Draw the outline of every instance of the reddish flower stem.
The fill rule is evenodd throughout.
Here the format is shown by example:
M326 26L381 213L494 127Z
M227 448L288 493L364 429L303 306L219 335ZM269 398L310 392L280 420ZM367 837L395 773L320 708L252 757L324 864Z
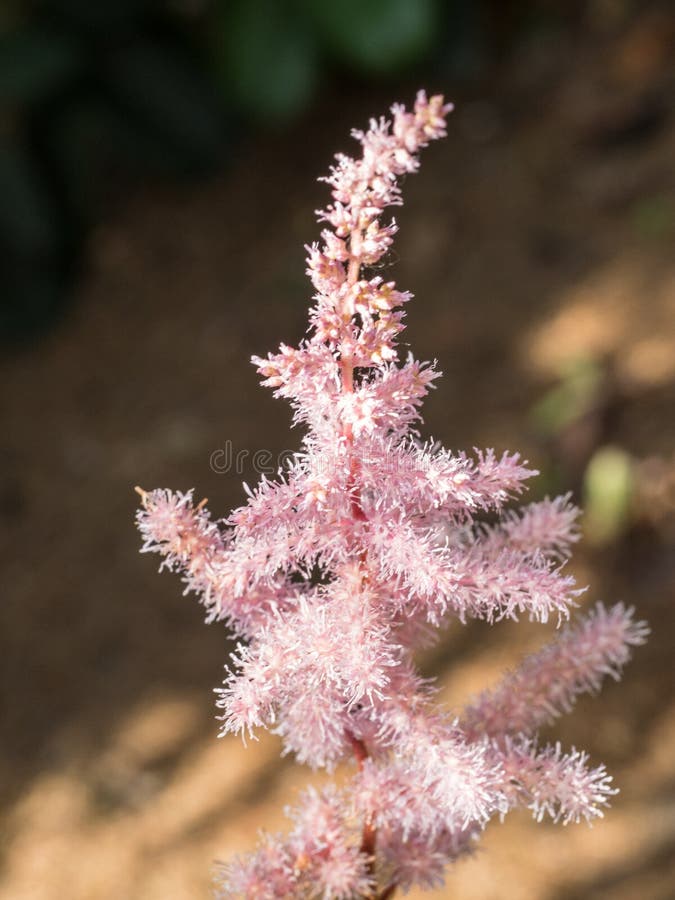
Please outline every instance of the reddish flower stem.
M375 879L375 873L377 830L370 818L366 818L363 827L360 851L368 860L367 865L369 873ZM351 498L351 512L354 520L366 521L357 485L357 476L358 466L352 455L349 462L349 483ZM352 285L358 280L360 269L360 251L361 233L357 230L351 234L351 258L348 269L347 282ZM354 369L351 358L342 356L340 362L342 389L345 393L352 393L354 389ZM359 769L362 770L365 761L369 755L365 743L348 731L347 735L352 747ZM379 895L376 889L363 900L386 900L393 895L397 885L391 884ZM351 449L353 442L352 424L347 424L343 433L347 446ZM365 576L365 552L359 561Z
M362 770L365 761L369 755L365 743L350 732L347 732L347 737L351 745L360 770Z

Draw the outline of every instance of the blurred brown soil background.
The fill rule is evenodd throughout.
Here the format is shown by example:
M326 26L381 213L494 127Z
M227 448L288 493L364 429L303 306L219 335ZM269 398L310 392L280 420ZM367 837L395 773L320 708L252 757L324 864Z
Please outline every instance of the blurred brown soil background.
M196 490L219 516L244 499L240 481L256 478L247 460L241 474L212 472L209 457L219 449L279 451L298 446L287 406L259 387L248 357L302 337L309 298L302 247L318 235L312 211L326 201L325 187L314 182L337 149L349 150L348 132L399 99L409 102L417 85L399 85L329 98L289 132L257 139L224 177L195 188L150 187L138 193L93 235L75 309L46 339L3 360L0 512L2 531L2 690L0 899L5 900L184 900L208 895L212 861L252 847L257 828L284 829L283 808L312 774L279 757L278 739L267 735L246 750L236 737L218 741L211 689L220 683L230 647L222 626L205 627L196 599L182 597L177 579L156 574L156 559L138 555L133 484ZM590 750L592 761L606 762L621 790L605 819L593 828L533 823L525 813L491 825L476 856L458 865L436 896L468 900L661 900L675 897L675 711L673 651L675 628L675 122L672 16L645 15L626 33L523 49L490 83L457 101L447 140L427 150L420 174L407 181L394 267L383 273L415 292L406 337L419 359L437 358L445 376L425 407L425 431L452 448L519 449L543 474L546 489L580 489L588 461L600 447L612 446L630 463L633 485L628 511L608 537L582 542L571 565L579 580L592 586L582 603L624 601L650 622L653 633L618 685L611 684L544 735ZM424 667L439 676L448 705L459 705L551 635L554 625L453 625ZM579 358L591 363L600 380L583 412L544 434L532 414Z

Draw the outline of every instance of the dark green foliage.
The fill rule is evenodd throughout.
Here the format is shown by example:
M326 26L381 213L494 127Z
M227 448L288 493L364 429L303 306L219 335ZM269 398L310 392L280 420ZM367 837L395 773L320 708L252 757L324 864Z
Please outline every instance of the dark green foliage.
M286 120L302 111L309 103L317 86L320 62L320 48L315 31L292 2L281 0L240 0L240 2L221 2L216 5L213 32L214 65L218 84L226 100L234 103L254 117L264 120Z
M83 62L81 44L70 35L53 32L37 27L26 27L17 29L0 36L0 102L26 104L36 103L52 94L76 75Z
M319 0L300 0L322 41L335 55L362 71L372 73L389 73L397 71L425 56L439 35L440 13L441 7L437 0L342 0L338 4Z
M74 270L84 231L99 217L102 205L110 201L132 177L182 176L202 173L219 165L226 150L229 118L210 77L208 60L195 35L195 23L163 3L148 0L44 0L15 4L0 21L0 195L0 259L3 275L0 329L12 339L44 325L58 310Z
M457 12L477 5L464 0L254 0L5 0L0 7L0 258L3 274L0 328L14 337L47 322L40 320L56 311L75 266L83 235L130 179L197 176L222 166L241 121L277 128L309 108L323 79L338 80L346 70L353 79L385 78L429 61L432 50L443 67L457 40Z

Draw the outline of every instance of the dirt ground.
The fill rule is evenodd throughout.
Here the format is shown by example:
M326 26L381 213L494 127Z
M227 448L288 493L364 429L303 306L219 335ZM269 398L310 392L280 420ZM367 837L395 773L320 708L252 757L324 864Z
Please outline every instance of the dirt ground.
M222 516L244 498L240 482L253 472L218 474L209 467L213 451L296 448L287 407L259 387L248 357L302 336L309 297L301 248L318 234L311 211L325 202L325 189L312 179L326 170L332 151L349 148L347 132L397 99L410 100L416 84L330 96L290 133L263 137L247 147L223 178L197 187L149 187L128 201L93 235L76 305L50 336L2 361L0 516L2 531L2 739L0 749L1 900L184 900L208 896L212 861L252 846L257 828L284 828L282 809L311 774L280 758L277 740L269 736L245 750L235 738L218 741L211 689L222 681L229 637L219 626L205 627L195 599L181 597L177 580L156 574L156 560L138 555L133 485L196 488ZM490 826L477 856L457 866L436 896L466 900L670 900L675 897L675 604L675 80L669 57L674 20L646 15L628 33L527 47L488 83L464 96L441 84L458 102L447 139L427 151L420 174L407 181L394 271L399 286L415 291L406 336L419 359L437 358L446 375L426 406L425 430L453 448L484 446L522 450L555 489L579 488L588 460L602 446L618 447L635 474L631 505L610 539L583 542L572 565L580 581L592 585L584 603L624 601L650 622L654 633L624 675L547 733L607 764L621 790L605 820L593 827L536 825L524 814ZM424 667L439 674L448 705L457 705L551 635L548 626L454 626ZM533 413L579 358L594 366L600 386L580 413L544 433Z

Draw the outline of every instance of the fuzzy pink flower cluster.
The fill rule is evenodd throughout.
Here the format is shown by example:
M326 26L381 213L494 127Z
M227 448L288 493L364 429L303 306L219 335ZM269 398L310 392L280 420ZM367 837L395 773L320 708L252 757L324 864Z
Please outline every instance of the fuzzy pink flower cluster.
M292 402L296 421L307 427L302 449L275 482L264 478L245 504L219 524L188 494L143 490L138 520L146 551L161 553L164 567L181 572L187 589L201 596L210 620L224 620L241 639L218 703L222 710L222 733L253 735L260 727L274 731L299 762L329 769L352 758L358 765L344 786L306 793L291 815L294 829L286 836L263 836L257 851L222 867L219 896L274 897L387 898L398 888L441 885L446 864L467 853L488 821L518 806L565 823L600 817L614 790L603 766L591 767L584 752L538 743L537 730L571 708L579 693L596 692L605 676L618 678L633 646L643 643L648 629L621 605L596 608L458 714L447 714L434 703L434 686L417 675L412 654L452 618L494 621L525 615L540 622L566 620L579 592L562 566L577 536L577 511L564 496L508 511L504 507L535 473L514 453L477 452L473 458L421 441L415 428L422 400L439 374L432 365L398 357L397 341L409 295L372 272L390 247L398 226L381 220L385 208L401 204L398 176L417 171L419 150L444 134L449 105L420 91L412 111L394 105L391 121L373 119L367 132L353 132L363 151L358 160L341 154L327 179L334 199L318 216L325 224L320 243L308 247L308 273L316 290L308 340L254 362L267 385Z

